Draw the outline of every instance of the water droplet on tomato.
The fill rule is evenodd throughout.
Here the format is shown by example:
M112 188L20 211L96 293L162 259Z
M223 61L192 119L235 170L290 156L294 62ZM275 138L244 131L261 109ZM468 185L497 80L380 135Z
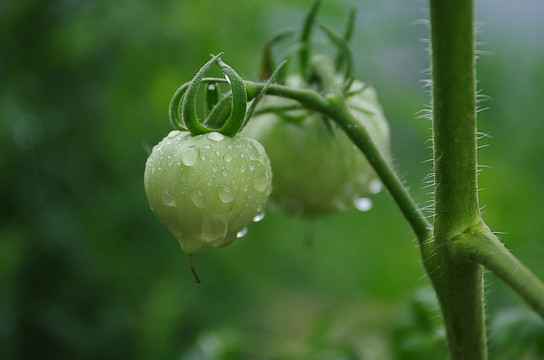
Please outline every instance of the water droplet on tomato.
M360 211L364 211L363 212L369 211L372 208L373 204L371 199L367 198L355 198L353 204L354 202L354 206Z
M169 189L165 189L162 194L162 201L164 205L171 207L175 207L176 205L175 199L173 197L168 190Z
M255 179L253 181L254 186L257 191L262 192L268 187L268 176L266 175L267 176L262 176Z
M232 159L231 155L227 153L227 154L224 155L223 159L228 163L229 163L233 160Z
M196 206L200 208L202 208L206 207L207 203L207 202L202 191L201 190L197 190L190 195L191 199Z
M179 133L180 135L180 131L176 130L174 130L170 132L167 136L168 139L172 139L176 137Z
M213 141L220 141L224 139L224 135L221 134L217 132L212 132L207 135L207 138Z
M217 215L209 218L204 219L202 226L202 231L201 235L203 240L213 246L219 245L225 238L227 230L227 224L226 220L222 217Z
M185 148L181 153L180 155L182 163L187 166L194 166L198 159L199 151L198 149L192 146Z
M225 185L221 185L219 188L219 196L222 202L227 203L229 203L233 201L234 199L234 194L231 189L227 186Z

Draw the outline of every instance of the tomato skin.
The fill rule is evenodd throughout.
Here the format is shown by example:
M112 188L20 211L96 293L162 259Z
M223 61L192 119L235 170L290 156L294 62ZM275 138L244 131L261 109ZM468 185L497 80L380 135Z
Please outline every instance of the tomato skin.
M351 207L356 199L370 196L374 191L372 185L376 175L364 156L354 145L345 133L329 120L328 126L322 115L304 110L266 113L252 118L241 133L262 143L269 155L274 173L272 201L289 214L298 214L309 218L345 210ZM371 137L385 156L389 157L389 128L377 99L375 89L368 87L361 92L346 98L348 107L357 120L369 133ZM279 98L267 97L263 103L267 105L287 106L293 102ZM287 84L300 84L300 79L291 77ZM360 89L365 85L356 81L351 88Z
M210 246L223 247L231 243L256 215L263 211L271 191L272 174L269 160L261 144L256 141L239 135L231 137L215 132L193 136L189 132L176 130L172 132L154 147L146 163L144 178L145 191L151 208L173 235L177 238L185 252L191 254L201 251Z

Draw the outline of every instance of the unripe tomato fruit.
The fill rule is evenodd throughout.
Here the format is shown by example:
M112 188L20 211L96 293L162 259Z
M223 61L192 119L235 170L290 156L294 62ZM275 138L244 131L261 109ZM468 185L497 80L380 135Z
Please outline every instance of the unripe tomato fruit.
M368 196L375 192L376 175L364 156L342 130L329 120L329 128L321 114L303 110L266 113L252 118L241 133L255 139L264 146L269 157L274 172L272 201L288 213L312 217L344 210L352 206L357 200ZM387 157L389 153L389 128L374 89L368 86L363 91L351 96L346 99L348 107L361 126L365 128L382 153ZM294 103L282 98L266 97L262 103L268 106L287 106ZM301 78L292 76L287 79L287 85L298 87L301 83ZM355 80L350 89L360 89L365 85Z
M168 229L179 241L183 250L191 255L210 246L223 247L231 243L265 207L271 190L272 173L269 160L262 145L256 141L239 135L229 137L216 132L194 136L185 131L173 131L154 147L146 163L144 178L145 191L151 208Z

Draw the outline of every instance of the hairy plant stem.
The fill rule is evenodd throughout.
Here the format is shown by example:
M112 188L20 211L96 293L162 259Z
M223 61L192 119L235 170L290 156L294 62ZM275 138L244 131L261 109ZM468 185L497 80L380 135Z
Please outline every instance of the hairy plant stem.
M455 256L483 265L504 281L516 291L527 303L530 307L544 319L544 283L540 280L522 263L511 253L504 246L500 241L489 229L486 225L482 222L455 238L452 243L451 248Z
M474 29L474 0L430 0L431 60L431 69L435 188L435 213L433 227L434 250L433 255L422 260L437 293L445 323L451 360L485 360L487 355L484 314L483 273L481 265L468 259L456 256L451 247L454 238L480 222L477 191L475 50Z

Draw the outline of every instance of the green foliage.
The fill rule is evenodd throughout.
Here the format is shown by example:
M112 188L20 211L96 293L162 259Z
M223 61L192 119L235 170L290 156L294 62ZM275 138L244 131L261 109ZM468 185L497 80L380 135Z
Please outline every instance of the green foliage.
M59 359L199 359L202 341L219 336L225 349L237 348L236 359L264 357L292 358L345 357L389 353L389 332L414 288L427 285L410 230L385 192L376 196L373 209L363 215L355 210L314 223L315 242L311 250L304 247L307 224L270 211L264 221L250 227L247 237L227 249L203 254L196 264L206 283L197 288L175 238L154 218L148 206L141 180L146 157L153 146L169 131L167 104L177 85L190 79L210 53L225 51L224 59L246 77L258 77L258 51L277 29L299 22L312 1L226 1L203 0L173 1L18 1L0 2L0 145L1 198L0 203L0 359L54 358ZM480 174L480 197L489 226L508 233L501 238L540 278L544 278L544 248L539 240L544 203L541 135L544 131L541 102L544 56L541 44L543 30L530 3L514 3L516 11L484 1L480 17L487 25L479 38L495 56L481 56L478 70L481 89L494 100L481 105L492 108L480 114L480 130L493 136L480 141L493 147L479 151L480 164L492 166ZM418 83L427 64L424 48L416 39L428 36L424 27L408 25L423 16L420 3L375 1L361 5L353 38L356 74L376 86L392 129L392 152L399 170L408 184L419 184L430 168L421 163L431 155L425 148L430 123L412 118L427 100ZM519 301L490 275L491 283L486 305L491 317ZM334 29L342 29L348 8L358 2L323 2L322 18ZM531 329L516 347L541 354L540 330ZM491 354L500 353L499 339L509 338L490 331ZM426 191L411 185L420 204L427 200ZM516 315L513 322L523 328L525 316Z

